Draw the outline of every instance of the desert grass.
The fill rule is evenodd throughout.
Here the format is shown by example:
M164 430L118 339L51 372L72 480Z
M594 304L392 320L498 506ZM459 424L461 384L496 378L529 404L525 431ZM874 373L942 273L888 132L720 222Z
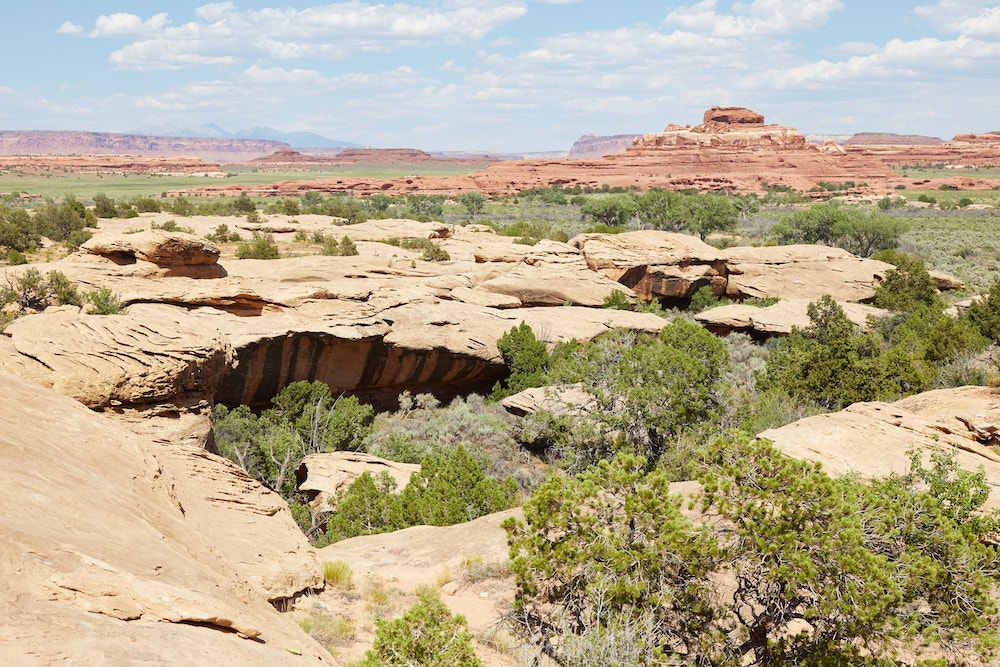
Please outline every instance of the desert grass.
M372 621L392 617L397 611L397 603L401 593L398 589L388 587L383 580L373 577L368 577L363 585L361 593L366 609L371 615Z
M348 590L352 588L353 573L349 565L345 562L341 560L335 561L327 561L323 562L324 579L328 585L336 589L343 590Z
M509 559L487 559L480 554L465 556L462 565L462 577L464 581L471 583L478 583L490 579L503 579L512 575L511 563Z
M332 654L335 653L337 647L345 646L353 640L356 634L356 629L353 620L344 616L315 613L310 613L309 615L299 620L300 627L328 651Z

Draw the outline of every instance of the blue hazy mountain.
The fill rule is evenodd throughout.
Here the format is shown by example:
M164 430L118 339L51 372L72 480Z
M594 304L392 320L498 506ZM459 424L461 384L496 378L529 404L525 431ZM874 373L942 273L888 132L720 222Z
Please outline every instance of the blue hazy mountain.
M265 126L230 132L215 124L207 124L192 128L173 125L146 126L131 130L126 134L156 136L231 139L255 139L277 141L287 143L293 148L362 148L362 145L346 141L333 139L312 132L284 132Z

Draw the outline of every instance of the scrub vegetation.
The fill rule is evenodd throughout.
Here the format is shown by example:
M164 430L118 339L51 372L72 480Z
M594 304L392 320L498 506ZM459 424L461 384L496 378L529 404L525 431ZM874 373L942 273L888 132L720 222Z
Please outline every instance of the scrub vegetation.
M837 665L966 664L997 659L998 518L982 509L989 491L983 472L960 470L945 450L925 460L913 453L906 474L872 482L828 476L819 466L787 458L756 435L766 429L863 401L890 400L934 388L974 384L1000 386L1000 248L995 193L909 192L860 206L836 200L847 184L826 184L819 204L777 185L760 197L611 188L545 188L508 197L374 196L365 199L317 194L263 201L246 196L206 200L108 192L26 208L11 200L0 208L0 254L12 266L39 258L45 237L73 250L99 220L165 210L181 219L195 215L249 216L323 214L346 226L370 218L402 217L487 226L524 244L568 240L578 233L657 229L692 235L715 245L821 243L892 264L873 301L892 313L861 331L828 296L809 305L809 324L776 341L761 345L738 333L719 339L692 321L691 313L713 304L711 294L696 295L688 310L639 305L666 318L658 336L621 331L547 348L523 322L496 341L508 372L488 396L466 395L443 405L432 395L401 393L396 410L381 412L349 395L335 396L322 382L292 382L261 412L242 406L215 406L215 436L221 453L287 500L298 523L315 545L418 525L450 525L522 504L524 515L506 522L516 594L505 627L532 648L541 665ZM361 664L477 664L464 622L428 593L397 621L379 621L375 644ZM360 451L421 466L402 486L387 475L362 474L328 506L316 507L297 487L295 473L308 454L341 450ZM114 294L82 295L57 273L43 274L14 268L0 289L3 318L57 304L113 306ZM532 386L577 393L577 411L511 417L497 401ZM238 243L238 257L281 259L277 245L263 233L242 239L222 224L210 236L219 243ZM335 256L359 252L346 235L300 238ZM967 281L967 290L942 298L928 271L942 270ZM334 646L353 629L311 627L310 632ZM957 316L948 313L949 300L980 296ZM428 241L423 260L447 261L447 252ZM670 490L675 481L697 481L685 499ZM606 308L633 308L626 299L611 297ZM331 585L350 576L330 566Z

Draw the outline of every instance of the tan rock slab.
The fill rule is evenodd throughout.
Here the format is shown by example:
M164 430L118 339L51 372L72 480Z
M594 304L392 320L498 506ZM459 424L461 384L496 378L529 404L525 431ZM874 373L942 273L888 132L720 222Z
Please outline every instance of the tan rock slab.
M98 664L121 663L170 666L216 664L261 666L336 663L291 620L277 612L257 587L239 574L248 559L218 548L219 527L191 517L199 512L187 500L184 476L170 469L163 448L128 431L69 398L5 374L0 374L0 532L0 607L5 611L0 630L0 663L7 665ZM252 543L253 526L233 523L225 530L245 531Z
M790 335L793 327L804 329L812 324L808 316L808 306L812 301L805 299L783 299L777 303L766 307L760 307L747 304L731 304L709 309L695 315L696 321L715 333L722 334L733 332L744 332L767 337ZM869 318L879 319L889 314L888 311L863 304L848 302L838 302L848 319L863 330L869 329Z
M811 245L790 245L761 247L733 247L722 251L728 270L727 296L738 299L771 297L814 300L828 294L838 301L865 301L873 298L875 288L892 265L875 260L860 258L842 249Z
M339 492L346 489L359 477L366 472L376 476L383 472L391 475L399 491L408 484L412 474L420 471L421 465L391 461L362 452L350 452L343 451L307 455L296 474L300 479L304 474L304 480L298 484L299 491L317 495L312 502L320 506L330 505L335 500Z
M965 425L961 417L970 418L976 423L995 423L1000 395L997 389L982 387L963 387L926 392L891 404L876 402L854 404L839 412L806 418L780 428L767 430L759 436L771 440L784 454L805 460L820 462L826 472L836 475L853 473L869 478L883 478L891 474L904 474L909 466L908 450L916 449L926 461L933 451L949 451L963 469L974 471L981 466L985 472L990 489L987 508L1000 508L1000 455L995 448L977 440L979 433Z

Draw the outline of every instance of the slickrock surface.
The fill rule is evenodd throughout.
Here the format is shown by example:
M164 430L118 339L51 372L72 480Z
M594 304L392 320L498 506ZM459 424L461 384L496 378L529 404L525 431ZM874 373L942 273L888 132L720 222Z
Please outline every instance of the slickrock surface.
M865 301L873 298L875 287L892 265L876 260L861 258L841 249L814 245L789 245L764 247L734 247L721 251L728 269L727 296L734 298L771 297L808 299L813 300L827 294L839 301Z
M917 448L926 462L930 452L946 450L954 454L960 466L968 470L984 468L991 491L987 504L988 508L1000 508L1000 456L997 429L1000 424L1000 390L986 387L962 387L925 392L893 403L872 402L855 404L839 412L806 418L780 428L763 432L759 436L770 440L785 454L805 460L821 462L827 472L837 475L856 473L869 478L885 477L892 473L904 473L909 465L908 450Z
M408 483L412 474L420 471L420 465L403 463L388 460L362 452L341 451L308 455L296 473L299 490L312 497L310 502L320 507L331 505L341 490L346 490L354 480L367 472L374 477L385 471L393 478L397 485L397 490L402 490Z
M731 304L709 309L695 315L695 320L714 333L724 335L734 332L743 332L759 337L781 336L790 334L793 327L803 329L812 324L807 312L811 299L783 299L776 304L766 307L758 307L747 304ZM867 329L869 316L876 319L886 316L888 312L878 308L861 304L842 301L838 303L849 320L863 329Z
M284 581L316 582L319 564L284 510L284 536L240 520L238 513L212 516L204 505L252 504L263 520L277 505L252 500L264 491L247 479L257 490L238 489L220 473L227 465L202 452L205 464L194 481L167 459L183 455L135 435L70 399L11 376L0 373L0 535L0 606L5 617L0 625L0 663L20 666L64 664L225 665L304 665L335 664L296 624L269 604L264 589L275 585L262 560L279 558L286 569ZM236 551L219 533L244 531L244 548ZM197 484L211 484L211 492L199 491Z
M472 391L487 391L505 372L495 340L523 320L548 344L571 339L587 340L614 327L657 332L666 322L655 315L599 308L617 290L627 298L680 300L707 283L720 295L815 299L828 292L841 301L869 298L887 265L826 247L802 246L717 250L690 236L651 231L611 235L582 235L569 244L546 241L527 247L474 226L466 228L404 220L385 220L338 227L322 216L304 217L292 228L350 236L359 247L359 257L330 257L312 254L273 260L237 260L197 235L209 232L218 221L193 219L195 234L131 231L146 219L109 222L79 253L38 270L59 270L88 289L107 287L120 294L129 311L119 316L87 316L72 308L53 309L15 321L0 338L0 365L93 406L117 414L149 436L198 442L213 402L264 406L284 385L297 380L323 380L335 393L348 392L391 407L400 391L431 392L444 399ZM453 257L447 262L422 261L421 253L377 241L394 238L433 239ZM159 412L165 433L157 434L146 418ZM287 245L295 232L274 234Z

